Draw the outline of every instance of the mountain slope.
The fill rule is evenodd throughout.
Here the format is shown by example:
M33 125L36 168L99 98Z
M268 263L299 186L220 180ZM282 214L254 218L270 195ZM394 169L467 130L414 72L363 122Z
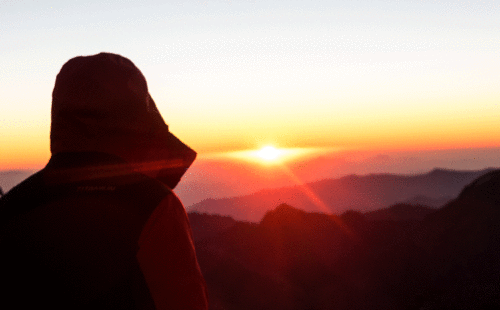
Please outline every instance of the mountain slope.
M211 309L449 309L500 309L500 171L494 171L478 179L465 188L457 198L438 210L401 204L366 214L350 210L340 216L307 212L282 204L266 213L260 223L235 222L213 234L214 228L205 227L209 237L203 237L204 229L194 231L195 236L198 259L212 297ZM198 222L220 224L222 218L206 214L197 216L207 218Z
M492 169L477 171L459 171L436 169L426 174L412 176L384 174L377 174L362 176L351 175L338 179L331 179L290 187L260 191L255 194L231 198L217 199L207 199L190 207L189 211L193 212L218 214L230 216L237 220L259 222L265 213L281 203L286 203L292 205L296 208L311 212L318 212L339 214L347 210L371 211L387 207L396 203L414 200L449 201L458 195L464 186L481 176L491 171Z
M427 216L423 222L422 234L420 238L420 245L428 252L433 254L433 258L429 264L428 277L424 282L434 284L429 290L440 293L426 302L432 305L431 309L440 309L450 304L459 309L475 309L480 306L487 310L490 305L500 306L500 288L498 284L500 280L500 169L489 173L479 178L465 188L456 199L449 203L440 210Z

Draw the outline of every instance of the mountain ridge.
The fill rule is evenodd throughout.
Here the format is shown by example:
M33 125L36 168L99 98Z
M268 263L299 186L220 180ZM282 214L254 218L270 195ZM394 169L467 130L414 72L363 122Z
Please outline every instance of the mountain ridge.
M376 219L369 213L348 211L339 216L305 211L283 203L266 213L259 224L237 221L213 234L213 228L208 228L209 238L195 238L198 259L211 297L211 309L433 309L498 309L500 305L500 225L500 201L484 196L484 189L498 189L493 192L499 196L500 169L477 179L464 188L457 197L438 210L401 204L378 211ZM223 218L218 215L198 215L198 224L216 222ZM415 215L408 218L399 215ZM429 212L426 216L419 211Z
M217 214L230 216L237 220L243 220L257 222L264 216L265 212L282 203L287 203L305 211L338 214L351 209L365 212L380 209L401 202L407 202L417 199L445 203L458 196L463 187L475 179L494 170L494 168L470 171L436 168L425 174L406 175L390 174L349 175L335 179L326 179L309 183L275 189L265 189L249 195L215 199L211 197L189 207L188 211L193 212Z

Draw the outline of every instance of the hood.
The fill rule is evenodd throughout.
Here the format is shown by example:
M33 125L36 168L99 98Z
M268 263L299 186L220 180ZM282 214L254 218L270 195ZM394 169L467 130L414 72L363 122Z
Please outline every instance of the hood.
M195 159L196 153L170 132L148 91L146 80L138 68L128 59L119 55L107 53L101 53L96 55L74 57L64 64L57 76L52 96L51 141L52 155L65 152L102 152L120 156L139 170L154 176L172 189L176 186L182 176Z

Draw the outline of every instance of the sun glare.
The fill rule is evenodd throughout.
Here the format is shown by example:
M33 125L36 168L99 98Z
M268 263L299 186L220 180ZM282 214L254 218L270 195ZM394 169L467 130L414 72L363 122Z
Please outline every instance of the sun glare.
M262 159L268 161L276 160L281 155L282 151L279 150L272 146L266 146L264 147L258 151L257 151L256 155Z
M225 156L227 156L257 163L267 166L272 166L285 163L310 154L317 153L318 151L317 149L309 148L280 148L270 145L268 145L256 150L238 151L226 153Z

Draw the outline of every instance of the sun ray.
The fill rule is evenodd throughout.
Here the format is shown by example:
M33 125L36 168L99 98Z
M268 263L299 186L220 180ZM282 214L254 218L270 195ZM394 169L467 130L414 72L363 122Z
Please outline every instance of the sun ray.
M307 184L303 182L294 174L292 170L288 168L285 164L281 164L277 166L279 166L294 182L298 187L310 200L320 211L331 216L330 218L343 230L351 237L354 238L356 237L354 233L348 226L344 224L340 217L335 215L331 215L331 211L326 205Z

